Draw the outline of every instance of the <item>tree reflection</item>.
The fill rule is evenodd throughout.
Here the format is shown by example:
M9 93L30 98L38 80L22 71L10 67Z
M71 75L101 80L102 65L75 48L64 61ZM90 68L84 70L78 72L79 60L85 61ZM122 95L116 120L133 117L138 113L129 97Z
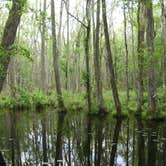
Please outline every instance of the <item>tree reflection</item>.
M96 129L95 140L96 138L95 143L95 166L99 166L103 164L101 164L102 162L103 148L102 144L103 146L103 136L104 138L103 131L103 125L104 117L100 118L96 121Z
M117 151L117 147L119 136L119 132L120 134L122 120L121 119L117 119L114 131L112 144L112 148L110 158L110 166L114 166L116 153Z
M87 120L87 128L85 132L85 144L84 148L85 156L85 162L87 166L90 166L91 164L91 145L92 131L92 122L91 117L92 116L88 115Z
M42 126L42 140L43 154L43 166L47 166L48 164L47 165L48 160L47 153L47 142L46 127L46 123L47 121L45 117L44 117L41 122Z
M55 162L55 166L59 166L59 165L63 166L62 150L63 138L63 130L64 122L65 114L61 113L59 113L58 116L57 131L56 146L56 151Z
M138 158L138 166L145 166L145 141L143 135L143 133L144 129L143 124L141 119L137 119L137 128L138 130L137 141L138 139L137 144Z
M147 162L147 166L156 166L156 161L157 145L157 136L158 138L157 125L155 123L151 123L149 124L148 135L148 148L147 146L148 150Z
M6 166L6 163L3 156L1 150L0 152L0 166Z
M23 119L23 113L13 113L7 114L1 124L0 129L1 133L0 144L1 151L0 152L0 166L6 161L6 165L18 166L27 165L46 165L51 164L57 166L67 165L70 166L74 165L79 166L105 166L109 165L112 166L116 165L143 166L166 166L166 125L164 124L159 127L156 123L152 122L148 125L140 119L134 120L134 123L129 119L122 121L122 119L117 119L115 120L109 117L94 117L90 115L86 115L81 116L77 114L70 113L66 115L62 114L57 114L52 112L50 113L44 113L44 116L40 114L31 114L29 117L26 113ZM6 130L2 125L4 126L6 123ZM29 118L33 116L33 119Z

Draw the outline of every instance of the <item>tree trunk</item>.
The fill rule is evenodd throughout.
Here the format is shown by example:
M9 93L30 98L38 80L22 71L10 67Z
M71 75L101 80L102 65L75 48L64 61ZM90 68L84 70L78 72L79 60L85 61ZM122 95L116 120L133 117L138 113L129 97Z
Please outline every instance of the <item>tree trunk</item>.
M132 52L132 57L133 69L132 80L133 84L133 88L135 91L137 95L136 77L136 69L135 54L135 43L134 28L134 3L132 0L131 4L132 2L131 6L132 4L131 9L131 14L129 13L130 18L131 32L132 37L131 38ZM128 5L128 10L130 10L129 7Z
M145 19L144 21L145 13L145 2L143 0L139 0L138 5L137 19L138 25L138 45L137 49L138 55L138 71L139 69L138 74L138 111L141 111L142 110L143 100L143 77L144 61L144 51L145 47L144 42L145 26Z
M57 96L58 100L59 107L63 113L64 110L65 112L65 108L62 96L61 85L60 81L59 66L59 54L56 41L55 21L55 13L54 0L51 0L51 12L52 28L52 38L53 42L52 40L53 44L52 42L53 46L53 61L54 73L56 85Z
M147 50L148 58L148 78L149 76L148 83L148 107L149 111L156 111L157 104L156 87L156 78L155 67L154 50L154 27L153 10L153 5L152 0L147 0L146 3L146 20L147 18L146 37Z
M45 61L45 38L46 26L46 22L45 24L46 20L46 0L44 0L43 7L43 12L44 14L42 16L42 22L41 37L41 87L43 92L46 92L46 76Z
M66 3L67 18L67 46L66 61L66 90L68 91L70 88L70 83L69 72L70 58L70 50L69 39L70 41L69 36L69 27L70 29L69 24L69 0L67 0Z
M86 9L86 16L87 24L86 31L86 35L84 43L85 47L85 51L86 65L86 86L87 92L88 108L90 112L91 110L91 92L90 77L90 69L89 60L90 62L89 57L89 52L90 36L91 25L90 14L90 0L87 0Z
M26 0L22 1L23 0L13 0L12 7L9 13L9 16L5 26L2 38L2 41L0 47L1 51L0 49L0 93L2 90L4 81L5 81L7 73L7 71L9 64L11 56L9 52L5 55L4 54L5 51L9 51L11 46L13 45L15 40L18 26L20 22L21 17L23 9L26 3Z
M99 46L99 42L100 26L100 0L97 0L97 5L96 22L95 38L94 49L94 61L95 73L95 77L97 89L97 94L98 104L98 108L100 112L103 112L104 111L103 104L103 100L102 87L101 72L100 57L99 52L100 54Z
M127 104L127 108L128 107L129 97L129 74L128 69L129 71L128 67L129 63L128 51L127 36L127 25L126 10L126 3L125 5L126 1L124 1L124 7L123 5L124 9L123 13L124 15L124 43L125 41L124 45L125 43L125 48L126 60L125 64L126 72L126 92L127 102L126 100Z
M164 58L162 60L162 64L163 78L163 87L166 87L166 0L163 0L162 3L162 33L163 39L162 37L163 43L163 54Z
M117 87L115 79L114 66L113 67L112 53L110 45L110 42L108 30L108 26L106 12L106 5L105 0L102 0L102 8L104 27L105 38L107 53L107 57L109 65L110 75L110 77L112 89L115 105L117 112L119 115L121 112L121 106L118 93Z

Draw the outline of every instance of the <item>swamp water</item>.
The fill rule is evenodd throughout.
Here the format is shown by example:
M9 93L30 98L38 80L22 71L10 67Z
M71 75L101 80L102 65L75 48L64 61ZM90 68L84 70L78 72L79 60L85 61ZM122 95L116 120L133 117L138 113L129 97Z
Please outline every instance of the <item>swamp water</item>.
M142 166L166 166L166 122L157 123L153 122L149 123L134 118L126 119L114 119L109 116L105 117L90 116L80 113L69 113L65 115L55 113L54 111L47 111L43 113L23 112L8 112L0 114L0 166L3 166L3 158L5 161L7 166L44 166L48 165L67 166Z

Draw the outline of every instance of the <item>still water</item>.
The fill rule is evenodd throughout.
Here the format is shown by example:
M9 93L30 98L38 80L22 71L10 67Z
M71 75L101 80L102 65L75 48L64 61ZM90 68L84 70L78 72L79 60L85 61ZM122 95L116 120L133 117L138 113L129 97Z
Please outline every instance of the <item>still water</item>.
M47 111L43 113L23 112L8 112L0 114L0 166L4 165L3 160L5 160L7 166L44 166L48 165L53 166L53 165L62 166L166 166L166 122L158 123L147 123L147 122L132 118L126 119L114 119L108 116L106 117L94 117L79 113L72 113L64 115L55 113L54 111Z

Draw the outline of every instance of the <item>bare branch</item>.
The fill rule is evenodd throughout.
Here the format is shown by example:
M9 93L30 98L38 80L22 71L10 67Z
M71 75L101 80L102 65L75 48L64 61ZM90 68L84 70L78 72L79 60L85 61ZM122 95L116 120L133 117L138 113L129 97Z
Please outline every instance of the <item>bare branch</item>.
M87 25L82 22L84 21L82 21L77 17L72 14L66 10L67 13L76 20L83 26L86 28L87 28ZM65 7L66 5L66 1L65 0L61 0L65 3Z
M86 28L87 28L87 24L86 26L81 20L78 20L80 19L69 12L67 13L76 20Z

